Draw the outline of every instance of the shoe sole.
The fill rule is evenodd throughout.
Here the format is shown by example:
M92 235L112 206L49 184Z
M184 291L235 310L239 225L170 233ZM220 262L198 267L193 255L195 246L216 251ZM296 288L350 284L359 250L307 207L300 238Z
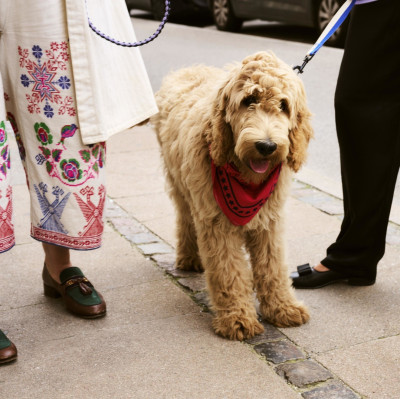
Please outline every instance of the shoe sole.
M94 315L88 315L88 316L76 313L73 312L68 309L68 311L72 314L76 316L78 316L85 319L95 319L105 317L107 312L102 313Z
M349 278L347 282L348 282L348 285L353 286L370 286L374 284L375 284L375 280L368 280L360 278Z
M12 357L7 359L0 360L0 364L5 364L13 362L17 360L17 356Z
M43 284L44 291L44 295L48 297L56 299L62 297L60 293L53 287ZM105 310L105 312L93 315L85 315L78 313L74 312L67 307L67 310L72 314L79 317L87 319L93 319L100 318L105 316L107 312Z
M367 280L360 278L343 278L345 279L340 279L324 283L317 286L298 286L292 285L296 289L315 289L322 288L326 286L334 284L344 282L342 283L346 283L351 286L370 286L374 284L375 284L375 280Z

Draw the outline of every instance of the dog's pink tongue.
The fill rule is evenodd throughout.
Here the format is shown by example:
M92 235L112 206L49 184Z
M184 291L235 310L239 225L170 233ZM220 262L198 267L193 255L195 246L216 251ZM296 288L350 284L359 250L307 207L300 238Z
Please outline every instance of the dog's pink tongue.
M256 161L250 160L250 165L253 171L257 173L265 173L267 170L269 166L270 162L267 160L262 160Z

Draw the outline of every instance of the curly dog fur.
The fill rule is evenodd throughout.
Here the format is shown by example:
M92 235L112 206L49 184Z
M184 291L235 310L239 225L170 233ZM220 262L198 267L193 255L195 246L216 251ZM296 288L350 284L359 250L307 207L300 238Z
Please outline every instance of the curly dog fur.
M295 299L288 276L285 260L283 233L283 206L288 193L292 171L297 171L304 162L308 143L313 134L303 84L290 67L270 53L262 52L245 58L242 62L224 69L202 66L196 66L176 71L167 76L156 96L160 112L152 119L161 148L170 195L175 203L177 212L177 268L205 272L214 317L213 326L216 333L231 339L244 340L264 331L258 319L252 294L255 289L260 305L260 311L264 319L280 327L300 325L310 319L307 309ZM275 166L283 162L280 177L273 193L255 217L245 226L234 226L222 212L213 196L210 156L218 167L232 161L246 182L261 183ZM270 154L261 153L255 146L259 142L276 144L276 149ZM269 160L268 171L255 171L253 165ZM246 250L250 257L251 269L246 256Z

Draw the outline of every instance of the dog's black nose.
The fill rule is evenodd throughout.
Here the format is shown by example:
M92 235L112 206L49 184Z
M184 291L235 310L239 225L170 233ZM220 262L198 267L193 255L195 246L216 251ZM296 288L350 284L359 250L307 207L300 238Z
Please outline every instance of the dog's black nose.
M262 141L256 142L255 146L257 150L261 155L266 156L272 154L277 148L277 144L269 140L265 140L267 141Z

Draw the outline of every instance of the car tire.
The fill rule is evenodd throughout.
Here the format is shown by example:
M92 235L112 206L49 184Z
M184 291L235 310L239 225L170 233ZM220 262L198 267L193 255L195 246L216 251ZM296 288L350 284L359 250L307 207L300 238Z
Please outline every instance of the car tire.
M236 32L240 30L243 21L235 16L233 12L232 6L230 0L213 0L212 5L212 13L215 24L218 30Z
M343 0L318 0L316 3L317 5L315 13L315 24L317 28L319 34L321 34L332 18L344 2ZM335 47L343 47L344 45L347 32L348 20L345 20L339 28L335 31L331 37L326 43L327 45Z

